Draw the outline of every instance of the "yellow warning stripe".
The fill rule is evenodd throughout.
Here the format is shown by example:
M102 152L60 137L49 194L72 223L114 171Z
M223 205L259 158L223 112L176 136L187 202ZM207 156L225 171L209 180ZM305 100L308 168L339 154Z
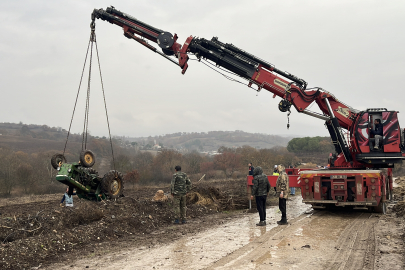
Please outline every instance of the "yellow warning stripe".
M369 177L377 177L378 179L379 175L380 174L370 173L366 173L368 174L364 174L367 175Z

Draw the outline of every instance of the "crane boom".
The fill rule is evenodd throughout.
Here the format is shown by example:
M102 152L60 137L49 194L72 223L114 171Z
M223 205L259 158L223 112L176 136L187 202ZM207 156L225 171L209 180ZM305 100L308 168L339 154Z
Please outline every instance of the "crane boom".
M329 162L333 168L358 168L393 167L395 163L400 163L405 157L405 148L403 136L404 131L399 128L396 111L388 111L384 109L369 109L365 112L354 109L340 101L332 94L321 88L308 89L306 81L288 72L280 70L270 63L231 44L221 42L216 36L209 40L192 36L188 37L183 45L177 43L178 36L154 27L118 10L111 6L106 9L93 9L91 26L94 31L96 19L100 19L122 27L125 36L138 42L149 49L159 54L179 66L184 75L188 67L188 54L192 54L200 60L209 60L219 67L223 68L248 81L248 87L256 86L258 91L264 89L281 98L279 109L283 112L290 112L291 105L299 112L324 120L335 148L336 153L331 157ZM385 138L383 151L372 151L371 146L372 139L368 129L374 119L380 119L385 124L384 132ZM322 113L313 112L308 109L312 103L316 103ZM161 48L162 52L147 42L147 40L154 42ZM345 129L348 133L349 141L345 137Z

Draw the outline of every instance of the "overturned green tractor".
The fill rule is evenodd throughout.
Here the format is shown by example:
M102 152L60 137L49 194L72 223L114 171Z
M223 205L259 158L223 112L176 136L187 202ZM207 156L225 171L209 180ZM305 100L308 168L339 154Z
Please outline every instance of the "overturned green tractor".
M68 186L69 188L68 194L73 194L73 189L76 189L76 193L79 198L98 201L108 199L114 199L123 196L123 175L117 171L112 170L105 174L102 178L98 176L98 172L91 168L95 162L95 155L89 150L84 150L80 156L80 162L74 163L67 163L63 154L55 154L51 160L51 164L58 172L56 176L56 180Z

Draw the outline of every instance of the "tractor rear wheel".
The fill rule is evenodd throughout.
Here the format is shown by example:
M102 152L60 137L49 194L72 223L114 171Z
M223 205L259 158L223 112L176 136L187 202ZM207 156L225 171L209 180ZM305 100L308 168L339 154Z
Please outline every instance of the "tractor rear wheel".
M92 151L88 150L85 150L81 152L80 157L80 161L82 166L85 167L92 167L94 165L95 161L95 156Z
M66 159L63 154L56 154L52 156L51 160L51 164L54 169L58 169L58 167L59 167L64 163L66 163Z
M111 170L111 171L105 174L102 180L102 190L103 192L108 198L113 199L117 198L121 196L122 196L123 190L123 175L115 170Z

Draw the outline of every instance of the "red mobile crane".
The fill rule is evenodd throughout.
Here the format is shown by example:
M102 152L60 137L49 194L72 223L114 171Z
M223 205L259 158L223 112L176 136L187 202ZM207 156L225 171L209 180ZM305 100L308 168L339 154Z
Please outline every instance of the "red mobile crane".
M401 163L405 158L404 130L401 130L398 122L397 111L390 111L384 108L376 108L359 111L341 102L332 94L321 88L315 88L307 89L307 83L302 79L287 72L279 70L273 65L231 44L223 43L215 36L210 40L189 36L183 45L177 43L178 36L154 27L118 10L111 6L106 9L94 9L92 16L91 28L94 33L96 19L100 19L122 27L125 36L138 42L179 66L183 75L188 67L188 54L192 54L199 60L209 60L217 66L227 70L238 76L247 80L249 87L255 86L259 90L264 89L281 98L278 106L280 111L290 113L291 105L299 112L324 120L331 137L336 152L330 155L328 162L331 168L325 170L312 170L300 172L298 183L301 188L304 202L320 208L333 204L339 206L351 206L374 208L379 212L386 212L386 202L392 195L392 169L395 163ZM383 140L379 149L374 149L369 128L373 128L374 119L380 119L383 126ZM308 108L314 101L323 113L312 112ZM162 52L148 43L146 39L158 44ZM388 168L386 174L381 168Z

